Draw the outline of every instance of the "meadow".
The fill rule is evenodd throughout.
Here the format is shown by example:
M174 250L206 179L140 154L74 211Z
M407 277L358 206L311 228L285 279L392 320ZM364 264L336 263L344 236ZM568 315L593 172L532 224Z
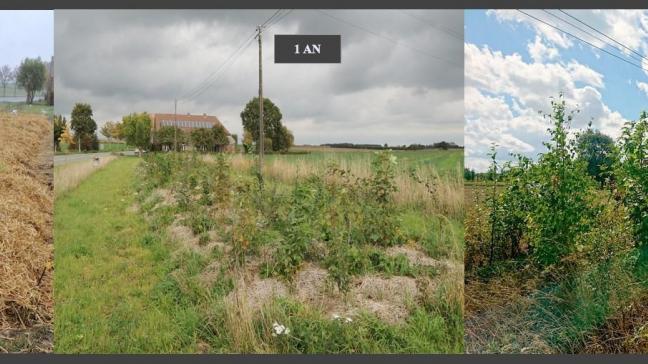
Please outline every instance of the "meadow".
M465 308L466 352L472 353L648 353L648 311L646 305L648 294L647 196L648 188L647 162L648 118L644 112L638 119L625 125L621 136L608 155L614 161L598 181L590 174L577 143L578 133L569 128L572 117L561 98L552 103L550 138L545 144L547 150L534 160L519 156L515 164L498 164L494 149L491 154L492 163L486 180L465 183L466 216L465 221Z
M369 353L420 352L463 352L463 242L462 151L373 152L329 150L304 150L291 154L266 156L263 178L259 178L254 155L159 153L142 157L119 157L55 200L56 280L56 352Z

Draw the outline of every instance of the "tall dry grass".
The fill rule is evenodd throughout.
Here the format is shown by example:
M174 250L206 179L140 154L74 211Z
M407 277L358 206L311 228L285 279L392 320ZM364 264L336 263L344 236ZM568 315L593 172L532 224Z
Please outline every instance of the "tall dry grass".
M108 156L106 157L100 158L99 163L96 163L92 160L71 163L56 167L54 171L54 195L56 199L66 192L75 188L84 180L96 171L105 167L105 166L116 158L115 156Z
M43 152L47 150L47 140L51 139L52 127L44 115L11 115L0 113L0 329L30 327L36 324L49 323L52 315L51 277L52 269L52 200L51 181L49 177L51 162Z
M417 178L413 178L405 168L400 168L397 173L396 178L397 191L394 195L394 200L397 204L405 206L419 206L431 213L435 213L457 217L463 216L464 198L462 173L460 169L452 173L440 175L436 169L430 166L423 166L416 170ZM371 176L371 155L367 153L367 157L348 159L343 157L318 160L307 160L301 159L289 160L285 158L274 158L266 161L264 165L264 177L287 183L315 174L323 175L332 161L340 168L350 170L353 175L359 178L367 178ZM248 171L254 166L254 160L248 156L237 154L230 157L230 162L234 170ZM205 156L207 161L213 160L213 156ZM427 181L431 185L427 186L422 181Z

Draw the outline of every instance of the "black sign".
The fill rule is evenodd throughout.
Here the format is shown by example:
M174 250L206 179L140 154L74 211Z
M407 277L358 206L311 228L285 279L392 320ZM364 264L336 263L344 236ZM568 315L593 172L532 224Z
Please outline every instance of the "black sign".
M341 63L341 35L274 35L274 47L275 63Z

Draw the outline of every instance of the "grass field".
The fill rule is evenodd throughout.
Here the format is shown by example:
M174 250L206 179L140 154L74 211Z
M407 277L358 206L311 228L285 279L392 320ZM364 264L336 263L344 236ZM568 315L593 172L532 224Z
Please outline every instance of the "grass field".
M311 194L320 182L300 177L289 180L267 176L264 191L259 195L246 187L254 185L247 158L228 157L229 163L213 157L195 159L167 154L141 159L124 157L117 159L56 200L55 214L56 270L56 352L257 352L261 353L368 352L459 352L463 350L461 243L463 227L461 218L427 210L423 206L397 205L390 213L403 239L393 244L357 243L337 248L333 236L345 230L315 218L323 213L348 213L349 218L365 215L351 206L325 206L321 213L315 210L301 216L313 222L297 220L296 208L314 209L304 200L291 205L294 194ZM399 162L418 166L433 165L437 156L447 160L437 163L459 171L462 155L458 152L398 154ZM269 165L276 160L290 164L318 164L331 155L303 155L269 156ZM336 158L347 158L351 167L365 162L364 152L336 153ZM167 161L176 166L173 173L156 173ZM346 203L332 195L329 203ZM323 228L331 237L320 235Z
M53 107L42 103L36 103L29 105L23 101L17 102L0 102L0 112L4 112L9 113L15 110L20 114L44 115L50 119L53 115Z
M65 193L75 188L90 175L104 167L116 158L115 156L109 156L101 159L97 165L93 160L88 160L64 164L65 165L54 166L54 194L55 198L58 198Z
M128 209L135 201L132 188L135 167L140 160L133 158L121 158L89 177L75 191L57 200L55 207L55 242L56 246L55 313L55 351L60 352L91 352L95 353L114 352L134 353L145 352L176 352L195 351L195 341L191 333L199 324L197 315L176 305L173 298L160 289L172 267L168 266L169 252L159 241L151 241L144 218Z

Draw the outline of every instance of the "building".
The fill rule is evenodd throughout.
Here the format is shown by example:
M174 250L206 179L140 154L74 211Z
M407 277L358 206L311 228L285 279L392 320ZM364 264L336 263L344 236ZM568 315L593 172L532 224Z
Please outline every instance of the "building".
M181 130L188 136L193 131L197 129L210 129L216 126L222 127L226 132L229 143L226 145L215 145L213 150L220 151L234 151L235 146L235 142L229 131L225 128L217 117L205 114L200 115L184 114L174 114L160 113L158 114L151 114L152 126L152 136L163 127L176 127ZM190 143L186 140L182 140L177 143L182 150L187 150L191 149ZM158 147L163 150L168 150L170 146L163 144ZM152 145L157 143L152 139Z

